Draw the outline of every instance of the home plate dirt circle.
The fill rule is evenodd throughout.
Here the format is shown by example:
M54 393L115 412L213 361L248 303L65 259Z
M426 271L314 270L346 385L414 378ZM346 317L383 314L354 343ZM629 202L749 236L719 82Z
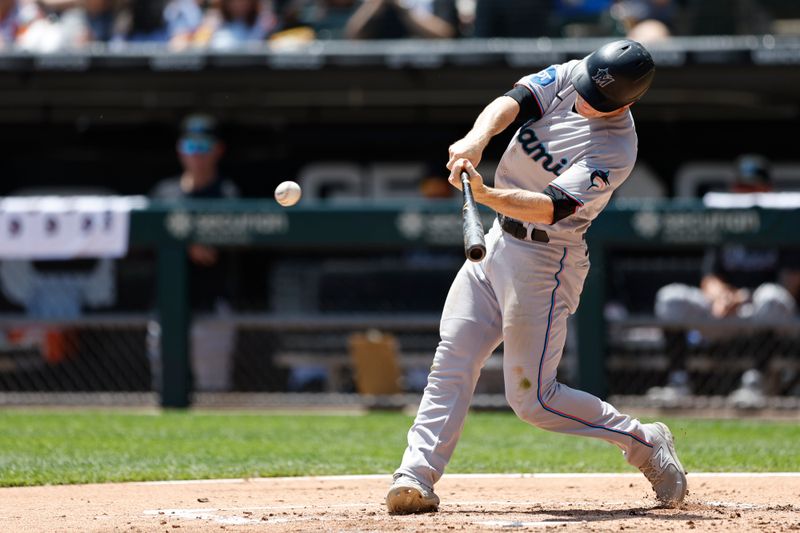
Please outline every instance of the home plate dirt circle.
M763 531L800 530L800 473L752 474L694 474L689 476L690 495L679 510L659 507L646 480L638 474L446 475L436 488L442 502L440 512L425 515L389 516L382 501L391 479L388 475L190 481L12 488L0 488L0 531L238 531L287 532L312 531L502 531L506 530L607 531Z

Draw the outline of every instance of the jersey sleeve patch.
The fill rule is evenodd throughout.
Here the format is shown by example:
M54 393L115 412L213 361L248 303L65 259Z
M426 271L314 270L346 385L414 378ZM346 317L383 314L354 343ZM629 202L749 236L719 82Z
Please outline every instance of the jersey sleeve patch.
M531 76L531 82L542 87L546 87L556 81L556 70L555 66L551 66Z
M532 116L538 120L545 115L546 110L548 110L556 97L557 90L560 83L559 78L560 72L559 65L553 65L534 74L529 74L518 80L518 82L514 85L523 87L529 91L538 108L539 112L538 116Z

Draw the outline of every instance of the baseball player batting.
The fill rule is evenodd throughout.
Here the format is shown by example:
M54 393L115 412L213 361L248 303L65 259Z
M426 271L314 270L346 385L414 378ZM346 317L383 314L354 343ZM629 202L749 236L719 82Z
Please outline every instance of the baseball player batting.
M654 76L654 62L645 48L633 40L621 40L605 45L583 59L552 66L518 81L515 87L486 106L467 135L449 147L450 184L461 188L460 172L467 171L475 200L497 211L497 219L486 236L486 258L481 262L465 262L447 295L440 326L441 337L418 413L408 435L408 445L386 498L389 513L397 514L436 511L440 500L432 489L442 475L458 441L482 366L500 342L504 342L504 375L507 400L519 418L538 428L608 441L621 449L626 460L645 474L661 503L674 506L682 502L687 492L686 474L677 456L670 430L662 423L644 424L594 396L556 382L556 374L566 337L567 317L576 310L590 263L584 233L607 204L614 190L624 182L635 164L638 142L630 107L646 93ZM515 122L522 123L500 159L493 187L487 187L475 169L490 139Z

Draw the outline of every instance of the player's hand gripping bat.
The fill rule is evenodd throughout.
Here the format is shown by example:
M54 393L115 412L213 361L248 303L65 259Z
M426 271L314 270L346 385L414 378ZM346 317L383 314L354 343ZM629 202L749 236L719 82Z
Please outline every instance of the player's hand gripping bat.
M460 176L462 185L463 199L462 218L465 254L468 259L473 262L479 262L485 257L486 251L484 230L472 191L469 179L469 174L465 171L461 171Z

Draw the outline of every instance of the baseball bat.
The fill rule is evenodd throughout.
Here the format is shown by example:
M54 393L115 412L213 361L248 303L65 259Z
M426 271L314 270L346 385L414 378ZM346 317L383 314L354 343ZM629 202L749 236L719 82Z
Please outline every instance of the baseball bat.
M485 257L486 251L484 230L473 194L469 180L469 174L463 170L460 174L462 185L463 197L462 222L465 254L468 259L473 262L479 262Z

